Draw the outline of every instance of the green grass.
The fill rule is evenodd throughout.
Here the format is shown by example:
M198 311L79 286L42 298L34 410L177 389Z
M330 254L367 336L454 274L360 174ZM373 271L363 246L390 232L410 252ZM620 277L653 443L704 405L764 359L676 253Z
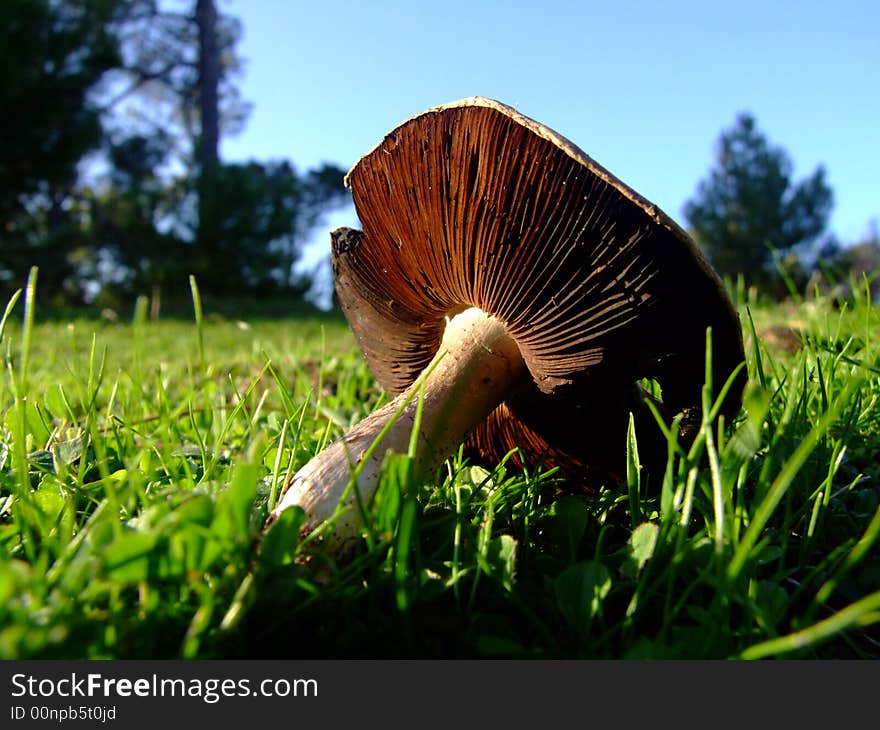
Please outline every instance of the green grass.
M47 320L34 306L32 283L9 308L0 335L7 370L0 381L0 658L334 657L655 657L880 657L880 462L880 316L865 300L843 311L815 299L780 308L739 303L746 331L750 380L742 415L723 429L706 422L688 454L670 440L670 457L663 484L648 485L641 477L634 434L620 433L621 448L629 448L627 485L604 488L594 496L555 496L562 485L553 473L451 459L429 481L413 483L408 456L390 458L353 559L337 566L322 556L317 541L299 539L300 513L290 509L262 541L260 529L288 474L387 398L369 374L340 315L315 315L270 321L221 319L197 304L190 319L149 321L142 301L129 322ZM753 337L767 325L798 320L806 343L794 353L774 349ZM707 405L724 385L716 382L705 389Z

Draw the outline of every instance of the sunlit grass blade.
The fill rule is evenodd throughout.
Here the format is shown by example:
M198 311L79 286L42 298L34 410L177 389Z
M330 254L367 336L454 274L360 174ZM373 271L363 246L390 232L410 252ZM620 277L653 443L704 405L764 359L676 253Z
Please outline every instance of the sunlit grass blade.
M626 437L626 478L631 516L631 524L634 529L643 519L640 502L641 486L641 467L635 430L634 416L630 412Z
M195 276L189 275L189 281L194 311L198 348L199 368L200 372L204 373L206 369L206 365L204 333L204 320L201 296Z
M2 317L0 320L0 343L2 343L4 336L7 322L22 294L23 289L17 289L12 295L8 301Z
M854 547L849 551L839 567L835 570L833 575L821 586L814 599L815 605L821 605L830 598L835 589L846 575L865 558L868 552L875 544L880 536L880 508L878 508L864 533Z
M753 645L742 651L738 658L745 659L760 659L770 657L777 657L788 653L813 647L849 629L868 626L880 623L880 590L853 603L829 617L806 628L790 634Z

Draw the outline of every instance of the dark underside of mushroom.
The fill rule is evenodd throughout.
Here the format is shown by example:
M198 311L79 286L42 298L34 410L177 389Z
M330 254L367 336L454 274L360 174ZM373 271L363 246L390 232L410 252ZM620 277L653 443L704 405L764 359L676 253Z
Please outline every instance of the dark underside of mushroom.
M517 390L471 433L466 442L464 454L470 461L491 467L506 458L514 465L557 469L563 490L588 493L603 485L614 486L622 482L626 474L625 445L629 413L633 413L638 442L639 454L645 477L653 480L662 476L667 450L666 441L644 401L645 395L637 386L581 388L576 397L546 396L527 382ZM552 400L536 408L537 398Z
M667 421L684 412L681 436L685 446L700 421L707 327L712 328L713 356L711 372L716 392L744 358L739 321L716 275L685 233L670 219L615 178L570 142L497 102L478 100L429 111L402 124L354 167L347 178L364 232L341 228L333 233L332 259L340 303L376 380L394 395L408 388L435 356L448 317L475 306L500 320L517 344L530 375L467 438L471 458L495 461L517 448L527 463L559 467L575 489L588 489L624 473L626 426L631 411L635 415L641 460L654 472L665 463L666 445L637 385L642 378L653 378L663 391L660 409ZM738 412L745 375L742 370L721 412L729 420Z

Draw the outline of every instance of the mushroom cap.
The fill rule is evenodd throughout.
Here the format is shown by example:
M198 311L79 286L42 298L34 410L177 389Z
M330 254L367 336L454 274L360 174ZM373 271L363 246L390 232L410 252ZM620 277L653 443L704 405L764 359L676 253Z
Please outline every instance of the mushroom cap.
M393 394L404 391L431 361L439 346L447 317L474 305L499 318L517 343L532 379L515 390L468 438L474 451L496 459L518 446L526 461L542 458L573 473L614 471L621 450L628 413L647 414L636 384L641 378L653 378L661 385L664 411L698 423L705 370L706 327L713 331L713 381L717 390L744 359L740 323L720 280L689 236L667 214L632 190L561 135L496 100L474 97L429 109L398 126L354 165L346 177L363 230L342 229L332 232L332 258L337 296L376 381ZM730 417L738 412L745 376L742 369L722 411Z

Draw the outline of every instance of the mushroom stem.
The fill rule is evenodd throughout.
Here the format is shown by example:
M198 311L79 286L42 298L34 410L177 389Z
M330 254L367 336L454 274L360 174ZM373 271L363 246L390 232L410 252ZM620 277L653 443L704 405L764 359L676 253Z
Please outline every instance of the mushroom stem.
M472 429L503 401L513 387L527 372L519 348L500 321L478 308L469 308L452 317L447 324L438 354L414 384L387 404L362 420L297 471L269 519L270 524L283 511L295 505L302 507L308 517L303 530L310 531L336 514L334 532L323 543L328 552L341 554L359 534L360 514L349 486L353 469L360 467L356 483L363 504L368 504L376 489L383 459L387 451L407 453L420 399L423 404L414 462L416 477L429 474L451 455ZM384 430L376 449L367 450ZM347 501L337 516L337 510L344 497Z

